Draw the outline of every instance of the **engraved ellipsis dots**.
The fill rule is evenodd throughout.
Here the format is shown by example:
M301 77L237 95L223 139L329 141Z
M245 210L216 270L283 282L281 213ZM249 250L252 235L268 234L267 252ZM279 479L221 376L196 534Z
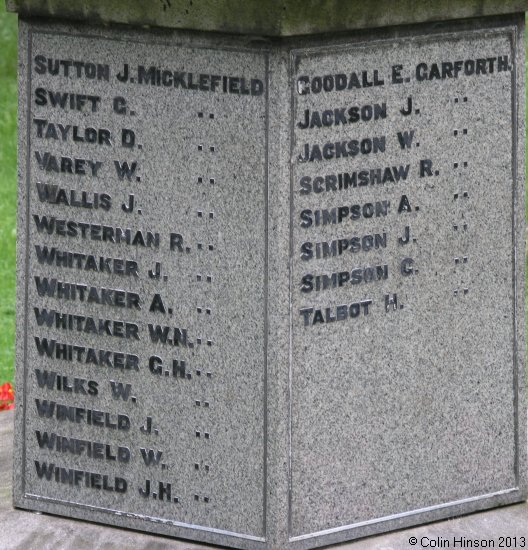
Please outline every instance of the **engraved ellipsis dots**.
M198 151L202 152L208 150L209 152L214 153L217 149L215 144L209 144L207 145L203 143L199 143L201 144L198 144ZM206 113L203 111L198 111L197 115L199 119L206 119L209 121L211 121L215 119L215 117L214 113Z
M469 294L469 288L467 287L464 287L460 288L456 288L454 291L454 296L457 297L462 297L468 294Z
M215 166L211 161L212 157L207 157L207 152L215 155L218 151L217 143L211 142L209 137L204 137L198 145L198 151L204 160L201 173L196 176L196 185L200 186L200 192L202 201L196 211L196 218L201 222L199 226L202 231L206 231L208 226L216 222L217 217L208 200L207 192L212 192L219 182L215 172L211 173ZM195 410L198 425L194 432L197 450L212 442L212 434L207 425L198 426L200 422L205 420L212 408L212 401L209 396L195 395L192 402ZM214 303L210 303L206 296L197 297L197 302L195 306L197 317L204 320L213 315ZM213 284L213 275L205 263L196 270L195 280L204 291ZM212 136L210 124L215 124L215 114L204 110L196 112L204 136ZM197 235L196 249L202 253L214 252L217 248L206 235ZM196 488L193 497L195 503L208 504L211 498L207 488L203 489ZM212 381L213 375L207 368L200 367L195 370L196 378L204 383ZM206 463L195 457L194 464L194 471L200 475L206 475L210 469L210 462ZM213 346L213 340L206 336L200 336L195 340L198 346ZM203 261L207 261L208 255L202 256Z
M197 340L197 344L200 345L205 342L208 346L212 346L213 345L213 341L209 339L206 340L200 337L198 337Z
M453 192L453 200L462 210L462 219L464 210L467 205L471 195L467 189L462 188ZM467 266L469 259L467 255L462 255L453 257L455 272L462 270ZM463 158L453 162L453 169L461 176L465 173L465 169L468 168L468 161ZM456 298L462 298L469 294L469 286L462 284L453 289L453 296ZM467 221L459 223L455 222L452 227L455 233L462 234L467 232L469 228ZM453 129L453 137L460 138L469 134L468 127L461 124L461 127L457 127ZM463 105L468 103L468 96L461 95L453 98L455 104L459 104L462 110ZM459 111L461 115L464 111Z
M462 269L470 262L468 256L454 257L455 270ZM454 289L452 294L457 298L465 296L469 293L469 286L462 284L461 286Z
M215 221L215 215L214 211L205 207L196 211L197 219ZM196 283L213 284L213 275L210 273L196 273ZM195 311L201 316L208 316L212 315L212 307L209 305L198 304ZM208 177L201 175L197 177L197 184L205 184L207 181L211 186L216 184L216 178L211 175ZM211 252L215 250L213 243L205 243L199 240L196 245L197 249L201 251L207 251ZM198 111L197 115L199 119L203 119L205 124L209 121L213 121L215 117L214 113L202 111ZM215 151L215 146L211 144L210 149L211 153ZM199 144L199 150L204 150L205 145ZM207 345L212 345L212 340L207 340ZM198 338L198 344L202 342L202 338ZM207 134L206 128L204 133Z
M216 145L204 146L204 144L198 144L198 151L202 152L203 151L208 149L211 153L214 153L216 150Z
M205 372L204 372L200 369L196 369L196 376L201 377L202 375L206 377L207 378L212 378L212 373L207 371Z

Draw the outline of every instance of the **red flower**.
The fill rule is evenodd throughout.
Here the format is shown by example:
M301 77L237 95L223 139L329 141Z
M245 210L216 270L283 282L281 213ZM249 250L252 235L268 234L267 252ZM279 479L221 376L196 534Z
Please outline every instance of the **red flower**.
M7 382L0 387L0 411L5 410L10 410L14 409L14 402L15 396L14 391L10 383Z

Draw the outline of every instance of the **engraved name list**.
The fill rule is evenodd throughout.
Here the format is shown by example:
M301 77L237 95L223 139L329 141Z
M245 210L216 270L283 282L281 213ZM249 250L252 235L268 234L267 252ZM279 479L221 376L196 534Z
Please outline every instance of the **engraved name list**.
M59 502L106 511L120 509L134 517L163 517L177 525L193 525L262 537L263 461L264 321L247 326L257 313L264 320L263 292L266 212L262 209L253 235L236 232L245 221L235 202L239 195L263 204L266 193L265 56L242 51L229 62L209 48L170 50L122 43L83 36L63 38L59 48L50 34L34 32L27 66L30 88L27 100L27 228L26 389L28 454L25 466L25 491ZM239 418L247 418L262 441L255 444L240 442L240 472L233 472L223 461L228 443L218 433L238 438ZM243 476L246 496L242 501L215 492L215 482L235 487ZM238 395L245 386L262 399L249 403ZM245 126L252 138L239 133L239 120L251 119ZM235 148L242 138L245 151L235 157ZM246 258L256 249L244 264L233 262L237 255ZM112 63L103 51L112 51ZM262 510L249 517L247 510Z

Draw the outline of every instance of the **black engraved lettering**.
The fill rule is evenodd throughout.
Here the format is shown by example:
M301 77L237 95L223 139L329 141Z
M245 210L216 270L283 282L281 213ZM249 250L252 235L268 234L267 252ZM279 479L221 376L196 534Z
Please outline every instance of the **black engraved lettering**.
M71 437L66 437L53 432L49 432L37 430L35 433L39 448L63 454L69 454L75 456L85 456L91 459L122 463L126 464L130 462L131 455L130 448L123 446L115 446L99 442L79 439Z
M302 76L297 79L297 94L304 95L311 93L316 94L323 92L327 93L330 92L363 88L367 88L375 86L383 86L385 83L378 69L370 71L353 72L346 74L341 73L334 75L316 76L314 77Z
M322 145L305 143L303 147L303 152L298 157L299 162L319 162L325 160L329 160L350 157L354 157L358 155L364 155L381 153L385 152L386 146L386 140L385 136L381 136L370 138L364 138L360 140L354 140L335 142L329 142Z
M414 130L409 131L411 132L403 131L405 132L398 132L397 135L398 139L401 149L407 149L411 148L412 143L414 136Z
M300 256L302 260L307 261L313 259L324 259L337 256L340 256L346 252L353 254L360 252L367 252L371 250L378 250L387 246L387 233L381 234L368 234L368 235L337 239L331 241L315 242L305 242L301 244L301 252Z
M35 369L35 372L38 384L40 388L54 389L65 392L84 395L90 395L94 396L98 395L98 384L96 381L73 377L68 378L68 376L58 374L52 371L50 371Z
M44 216L33 215L33 219L39 233L55 234L66 237L77 238L121 244L151 248L158 248L160 241L159 233L118 227L87 223L73 220L59 219L53 216L48 217Z
M372 303L371 298L354 303L328 307L320 309L308 308L304 308L299 311L303 319L303 326L305 327L342 321L346 321L350 319L355 319L369 315L369 307Z
M301 211L300 215L301 221L300 226L303 228L332 224L340 224L349 220L357 220L362 218L383 217L388 215L390 207L390 201L385 200L374 203L356 204L349 206L336 207L329 209L314 210L306 209Z
M98 173L103 164L103 162L79 158L61 157L58 158L49 152L42 153L38 151L35 151L35 157L41 170L48 172L77 175L90 175L93 177L98 177Z
M329 192L337 192L349 190L359 187L378 185L384 185L388 183L397 183L401 181L406 181L409 175L410 165L406 165L394 166L334 174L329 174L325 176L315 176L317 177L303 176L300 180L300 195L307 195L312 193L319 194Z
M369 266L357 268L347 271L334 272L330 274L323 274L319 275L307 274L302 277L300 289L302 293L320 292L325 290L339 288L347 284L356 285L364 283L371 283L388 279L389 271L387 263L374 266Z
M117 289L109 289L102 287L95 287L82 284L65 282L52 278L35 276L34 279L38 294L42 297L46 296L52 298L98 304L131 309L141 309L139 294Z
M132 178L135 176L137 168L137 162L132 162L129 166L129 163L125 161L126 162L120 162L116 160L114 163L117 175L120 181L122 181L126 178L128 181L132 181Z
M432 163L433 162L429 159L423 159L425 160L420 160L420 177L431 176L433 176Z
M134 339L139 340L139 326L135 323L115 320L103 319L97 319L93 317L75 314L64 313L54 310L49 310L37 307L33 307L38 326L60 329L67 331L74 331L92 335L113 336L119 338Z
M116 381L110 380L111 391L112 393L112 397L117 400L121 399L124 401L128 401L132 388L130 384L125 384Z
M92 192L92 193L83 190L73 189L67 190L52 184L45 184L41 182L36 182L38 196L40 201L55 204L78 208L91 209L95 210L100 209L106 211L110 210L112 203L111 196L105 193Z
M52 463L49 464L35 460L34 461L38 478L77 487L82 487L120 493L126 493L128 484L124 478L118 477L112 477L108 475L60 467Z
M141 454L143 459L146 466L153 466L151 465L157 466L159 463L163 454L162 450L155 451L152 449L140 448Z
M71 141L78 143L83 143L112 146L110 130L106 129L97 129L90 127L82 129L78 126L64 125L57 123L50 122L44 119L38 119L36 118L32 120L36 126L36 132L37 138L50 139L66 142Z
M46 246L35 245L35 251L39 265L52 265L90 272L106 273L116 275L138 277L139 273L137 261L133 260L100 256L95 256L87 254L60 250L54 247L50 248Z
M137 355L92 348L79 345L58 342L57 340L44 338L35 337L35 342L38 353L43 357L71 362L77 362L88 365L101 366L123 370L139 370L139 359Z
M109 81L110 73L110 65L89 62L48 58L39 54L34 59L34 69L36 73L41 75L48 74L54 76L59 76L78 79L85 78L90 80Z
M174 327L149 324L148 325L150 339L154 343L184 347L188 347L187 330Z
M450 79L457 79L463 77L468 77L485 75L494 73L496 68L497 72L511 71L508 55L494 57L449 61L428 64L423 62L416 65L415 74L417 82Z
M60 404L54 401L35 399L35 402L38 415L42 418L51 418L55 417L59 422L81 423L93 426L106 428L114 430L127 431L130 429L130 418L126 415L106 412L93 409L73 406Z
M322 111L311 111L307 109L304 111L302 120L298 122L297 126L301 129L308 129L335 126L343 125L360 122L365 122L387 118L387 107L385 102L381 104L370 104L357 106L333 108Z

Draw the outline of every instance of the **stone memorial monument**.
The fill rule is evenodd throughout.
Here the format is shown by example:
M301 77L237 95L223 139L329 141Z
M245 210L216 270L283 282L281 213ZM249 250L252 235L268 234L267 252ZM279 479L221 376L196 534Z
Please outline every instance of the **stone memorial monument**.
M525 130L524 11L528 1L416 2L409 0L303 2L284 1L7 0L7 7L20 14L17 401L14 506L242 549L307 549L524 500L527 496L524 286L524 182Z

